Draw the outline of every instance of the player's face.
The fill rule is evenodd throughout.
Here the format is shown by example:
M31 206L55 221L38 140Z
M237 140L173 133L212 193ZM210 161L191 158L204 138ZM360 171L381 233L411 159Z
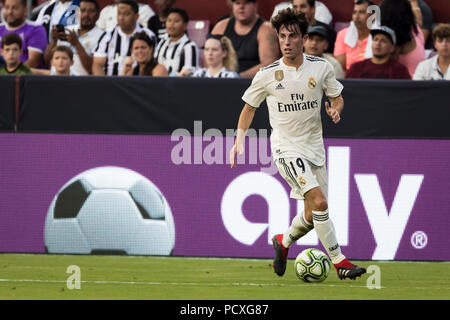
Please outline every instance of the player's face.
M298 26L292 26L285 27L287 26L282 26L279 31L278 37L281 51L284 57L292 60L296 59L299 55L303 53L303 44L308 40L308 35L302 36L301 32Z
M206 41L205 46L204 52L205 54L205 61L208 67L217 67L222 65L223 63L223 59L226 57L227 51L223 50L221 43L219 40L211 38Z
M139 14L134 12L130 6L126 4L119 3L118 6L117 22L122 31L127 32L125 33L131 32L135 29L137 21L138 21Z
M245 0L237 0L233 2L232 7L233 14L236 19L237 20L243 23L247 23L253 21L257 14L257 4L254 2L249 1Z
M327 40L323 37L319 35L315 34L309 36L307 41L305 43L305 53L310 54L308 55L320 56L324 53L328 46L328 44Z
M22 5L20 0L6 0L5 5L3 10L4 14L4 18L8 25L13 27L17 27L24 23L26 18L27 11L26 7Z
M439 56L447 58L450 58L450 38L446 37L448 38L436 38L435 42L434 40L434 45L437 51Z
M90 29L95 26L95 24L98 18L99 14L94 4L89 2L81 2L80 5L80 25L82 29Z
M367 28L367 22L369 15L368 11L367 13L368 4L366 3L362 4L355 4L352 15L352 19L357 29L360 29Z
M182 17L177 13L174 12L169 14L167 18L166 24L166 28L169 36L173 38L177 38L180 37L186 32L187 28L187 23L185 23Z
M22 51L17 43L14 43L10 45L5 45L3 49L1 51L3 57L7 65L17 65L20 61L20 57L22 53Z
M133 43L132 49L132 53L137 63L141 64L146 63L150 61L153 54L153 47L149 46L147 42L142 40L136 39Z
M315 12L315 7L311 7L308 3L307 0L292 0L293 8L297 13L304 13L309 21L313 18L314 18Z
M373 56L380 59L385 58L389 56L393 53L394 49L394 46L388 36L380 33L381 34L377 34L373 37L372 44L372 48Z
M51 64L55 69L58 74L69 74L70 72L70 68L73 63L72 61L66 52L58 51L56 51L53 56L52 61L51 59Z

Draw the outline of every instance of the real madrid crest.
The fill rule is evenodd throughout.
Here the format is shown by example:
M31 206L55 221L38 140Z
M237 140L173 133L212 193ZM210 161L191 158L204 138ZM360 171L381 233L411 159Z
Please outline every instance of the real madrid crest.
M284 72L282 70L279 70L275 71L275 79L279 82L281 82L284 78Z
M299 177L298 179L299 183L302 187L306 185L306 181L303 177Z
M312 77L310 77L308 82L308 86L310 89L314 89L315 88L317 84L314 78Z

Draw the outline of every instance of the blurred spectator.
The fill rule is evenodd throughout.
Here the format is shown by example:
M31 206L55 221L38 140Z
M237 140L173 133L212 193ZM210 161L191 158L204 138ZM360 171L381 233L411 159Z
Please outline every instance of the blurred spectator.
M306 41L304 46L306 54L324 58L325 59L330 62L333 67L335 72L336 78L340 79L345 78L345 74L340 64L331 54L325 53L328 46L327 31L324 26L316 25L314 26L308 26L308 40Z
M373 57L353 64L347 72L347 78L360 78L383 79L411 79L408 71L406 67L395 60L394 61L391 57L395 50L396 40L396 35L393 30L385 26L382 26L371 29L371 34L373 38L372 43L372 49Z
M415 5L416 1L411 1L416 9L414 11L411 6L410 1L406 0L384 0L380 7L381 19L381 23L383 26L387 26L394 30L397 37L397 49L394 55L398 57L398 61L407 67L411 76L412 77L418 64L425 59L424 37L420 27L421 16L420 11Z
M316 6L316 1L312 0L293 0L292 2L294 10L298 12L302 12L306 15L308 22L309 26L323 26L326 30L326 37L328 41L328 45L325 52L330 53L334 53L334 46L336 39L336 31L327 24L316 20L315 18Z
M51 40L51 33L52 27L57 25L61 25L65 27L71 25L78 25L79 23L78 19L79 15L79 0L59 0L48 2L39 12L36 23L42 25L46 32L49 43Z
M5 62L5 64L0 67L0 75L9 75L16 74L14 75L26 74L30 74L31 70L25 65L21 62L20 58L22 54L22 41L19 35L14 33L10 33L3 36L1 40L1 54Z
M155 0L154 3L158 9L158 13L150 18L148 22L148 28L154 32L157 36L158 42L162 40L167 38L168 36L166 28L166 22L169 11L172 7L176 0Z
M315 10L314 19L321 22L325 23L329 25L332 21L333 17L330 11L326 6L325 4L319 1L315 1L315 5L311 5L311 6L315 6ZM275 6L272 16L273 17L277 15L280 10L290 7L292 8L294 4L292 3L295 2L291 0L291 1L282 2Z
M148 36L145 32L139 32L134 34L130 41L132 55L126 58L121 76L168 76L167 70L163 65L158 63L154 57L155 42L151 39Z
M424 35L425 44L429 38L430 35L433 28L433 15L431 10L424 0L419 0L418 3L422 17L422 21L421 28ZM413 0L410 0L411 3L413 7L413 11L418 9L414 9L415 7L413 3Z
M161 41L158 45L155 56L158 62L164 65L171 76L187 76L192 74L199 65L199 51L197 45L187 37L186 31L188 26L189 18L188 14L184 10L177 8L172 8L169 12L166 23L168 38Z
M63 45L60 46L57 46L52 49L51 54L51 58L50 62L51 68L50 70L38 69L32 68L33 74L42 75L47 75L70 76L78 76L70 69L74 62L73 59L73 52L70 47Z
M449 66L450 62L450 24L440 24L434 28L432 34L433 43L437 51L437 55L420 63L419 64L414 74L413 79L416 80L450 80L450 70Z
M369 15L367 8L374 3L369 0L355 0L352 16L352 20L349 27L338 32L335 44L334 55L341 64L344 70L349 69L352 64L370 57L370 54L366 50L369 40L370 29L367 27L367 22Z
M42 65L42 59L47 43L47 38L45 30L42 26L37 25L33 22L26 20L27 9L26 0L6 0L4 8L4 14L5 20L0 26L0 38L6 34L12 32L20 35L23 45L23 52L20 58L21 62L22 62L29 67L38 67Z
M239 76L237 73L238 67L237 58L232 43L226 36L214 35L208 35L205 45L205 64L207 68L203 68L197 69L193 76L196 77L219 78L238 78Z
M92 68L92 74L100 76L105 75L112 76L116 76L121 74L125 58L131 55L130 40L135 33L144 31L152 40L156 41L156 37L153 32L137 23L139 15L138 12L138 4L133 0L120 0L117 8L118 12L117 19L118 23L115 27L104 32L100 38L96 48L94 51L94 56Z
M238 57L239 69L240 76L250 78L254 76L260 68L268 65L276 60L280 57L280 51L277 36L275 30L271 27L270 23L265 21L257 14L258 6L255 0L233 0L233 17L218 22L213 28L212 34L226 35L231 41Z
M116 26L117 22L117 12L119 0L115 0L115 4L108 5L103 8L100 13L100 16L97 22L97 26L103 30L107 30ZM147 26L147 24L150 18L156 14L154 12L149 5L141 3L137 3L138 5L138 12L139 14L138 23L143 26Z
M59 33L55 25L52 29L52 39L45 52L45 61L47 65L50 63L52 50L58 45L70 45L73 52L73 59L74 63L71 69L76 75L87 75L91 74L93 59L93 52L98 42L100 37L104 32L96 26L96 22L99 16L99 6L96 0L80 0L80 26L69 26Z

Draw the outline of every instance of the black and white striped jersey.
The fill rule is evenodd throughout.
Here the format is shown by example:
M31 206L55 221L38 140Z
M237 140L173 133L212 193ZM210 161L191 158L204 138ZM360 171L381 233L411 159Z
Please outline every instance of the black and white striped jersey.
M237 72L231 71L223 67L218 73L213 76L208 68L200 68L195 71L193 75L193 77L197 77L216 78L239 78L239 74Z
M186 34L175 42L171 42L170 38L165 39L161 40L159 44L155 53L155 57L159 63L164 65L170 74L173 73L179 72L184 69L190 69L195 70L199 65L199 51L197 46L194 42L190 40Z
M103 33L99 40L96 48L94 51L94 57L106 58L105 70L105 74L110 76L113 75L119 75L121 72L125 58L131 55L131 46L130 39L135 33L144 31L148 36L156 42L156 37L154 33L147 28L137 24L133 33L128 35L122 32L119 26L117 25L109 29Z

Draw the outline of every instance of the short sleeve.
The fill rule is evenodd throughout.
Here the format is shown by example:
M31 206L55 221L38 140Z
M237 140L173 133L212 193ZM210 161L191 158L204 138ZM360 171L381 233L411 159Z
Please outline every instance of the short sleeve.
M107 56L107 48L110 35L106 32L104 32L99 39L98 43L93 53L94 58L95 57L102 58L106 58Z
M28 40L27 47L28 45L28 50L33 50L37 51L43 54L47 46L47 36L44 27L40 26L36 26L34 29L32 34Z
M345 44L344 40L345 42L346 30L348 29L343 29L337 33L336 40L334 48L334 54L333 54L335 57L346 53Z
M413 80L428 80L425 77L424 66L425 68L425 64L424 62L420 62L417 67L413 76Z
M326 64L323 85L323 90L324 90L327 97L334 98L338 97L341 93L343 89L343 85L337 80L334 71L334 69L331 64L327 61L326 60Z
M265 83L263 80L263 75L261 71L259 71L254 77L250 86L245 92L242 98L243 101L249 105L255 108L259 107L262 102L266 99L267 95L267 93L265 89Z

